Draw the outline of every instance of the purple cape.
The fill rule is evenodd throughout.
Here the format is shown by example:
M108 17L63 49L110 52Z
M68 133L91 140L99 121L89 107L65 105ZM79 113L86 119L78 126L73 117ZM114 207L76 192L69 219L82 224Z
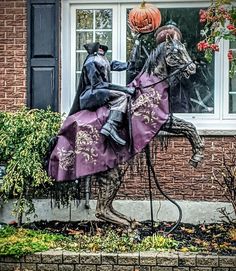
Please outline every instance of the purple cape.
M81 177L94 174L100 172L113 168L122 163L127 161L142 150L152 139L155 136L167 119L169 114L168 97L168 85L165 81L155 84L160 81L160 78L144 73L132 82L130 86L138 87L139 91L138 90L136 96L131 103L131 123L133 139L133 146L132 151L129 151L129 143L122 147L116 144L99 133L102 127L105 123L109 114L109 109L104 106L94 111L82 110L70 116L64 121L63 125L58 134L58 141L51 155L49 163L49 175L57 181L64 181L75 180ZM128 124L120 133L121 137L128 139Z

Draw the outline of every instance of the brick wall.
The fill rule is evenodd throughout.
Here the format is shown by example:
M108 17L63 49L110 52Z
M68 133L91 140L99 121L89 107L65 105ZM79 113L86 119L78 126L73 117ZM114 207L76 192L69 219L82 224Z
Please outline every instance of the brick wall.
M158 178L163 189L172 197L176 199L191 200L222 200L224 199L219 191L213 187L211 182L212 168L219 166L223 150L229 151L233 149L233 137L205 137L206 150L205 151L205 160L197 169L193 169L188 163L191 153L191 149L189 143L182 137L173 137L170 142L169 148L166 152L162 151L158 147L158 141L154 141L152 156ZM26 0L0 0L0 111L14 111L26 103ZM149 194L147 176L141 177L139 171L135 170L130 174L128 173L119 193L118 198L125 199L140 199L148 198ZM162 198L156 189L153 189L154 198ZM141 164L145 161L141 159Z
M28 255L19 259L8 257L1 257L0 262L0 271L37 271L47 271L52 270L59 271L235 271L236 265L236 256L201 255L196 253L181 253L175 252L171 253L165 252L151 252L129 253L79 253L63 251L46 251L48 252L38 253L32 255Z
M166 193L173 198L181 200L207 200L211 201L218 200L226 200L222 195L223 190L219 191L217 186L212 184L211 178L213 169L218 168L221 164L223 153L228 153L235 151L236 139L233 137L217 137L204 137L205 145L205 157L203 163L201 164L195 169L188 164L188 162L191 156L191 147L188 140L183 137L172 137L169 144L167 151L161 151L158 140L156 138L152 145L152 158L156 173L161 186ZM118 198L123 199L140 199L149 198L149 188L147 174L147 169L144 169L145 160L143 155L143 157L139 162L146 173L143 177L141 172L140 174L134 165L132 173L128 172L125 180L119 192ZM155 187L154 181L152 185L155 189L153 189L154 198L163 199L163 198Z
M26 103L26 0L0 0L0 111L14 111Z

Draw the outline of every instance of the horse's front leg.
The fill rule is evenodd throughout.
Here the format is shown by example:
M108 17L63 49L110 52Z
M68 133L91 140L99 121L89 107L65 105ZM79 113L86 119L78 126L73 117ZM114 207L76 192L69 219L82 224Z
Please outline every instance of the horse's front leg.
M165 124L161 127L161 130L176 134L182 134L187 137L192 147L192 150L193 154L189 162L192 166L196 168L198 164L202 160L204 156L203 154L204 148L204 144L196 129L196 127L191 123L179 118L172 116L172 120L170 116Z
M113 201L117 193L122 182L122 180L120 176L119 175L118 169L112 169L98 174L97 175L97 179L99 187L97 204L96 209L96 217L97 217L103 220L123 226L131 226L131 220L130 220L125 216L124 215L119 213L113 209L112 204Z

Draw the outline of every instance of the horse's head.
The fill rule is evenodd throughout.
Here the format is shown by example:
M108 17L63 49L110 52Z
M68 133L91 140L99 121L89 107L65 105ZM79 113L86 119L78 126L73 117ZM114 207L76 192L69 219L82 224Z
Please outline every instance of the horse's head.
M167 30L165 29L158 33L160 43L158 43L156 48L151 53L144 66L143 70L148 72L150 74L152 73L162 79L167 78L171 84L177 83L176 78L180 78L183 76L187 78L192 74L196 73L196 66L191 59L187 51L185 46L180 42L180 36L176 31L172 30Z
M195 73L196 73L196 66L193 62L188 53L185 46L181 42L177 37L172 38L170 35L166 35L165 48L165 56L164 56L166 63L167 67L169 67L170 73L181 72L179 73L180 77L183 74L185 78L189 78L189 76Z

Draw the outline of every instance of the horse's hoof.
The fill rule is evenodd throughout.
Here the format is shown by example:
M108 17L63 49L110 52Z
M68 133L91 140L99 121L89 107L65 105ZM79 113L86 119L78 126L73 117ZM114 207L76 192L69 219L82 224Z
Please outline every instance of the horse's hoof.
M133 230L137 228L142 226L143 225L139 222L134 220L131 220L130 224L130 228Z

